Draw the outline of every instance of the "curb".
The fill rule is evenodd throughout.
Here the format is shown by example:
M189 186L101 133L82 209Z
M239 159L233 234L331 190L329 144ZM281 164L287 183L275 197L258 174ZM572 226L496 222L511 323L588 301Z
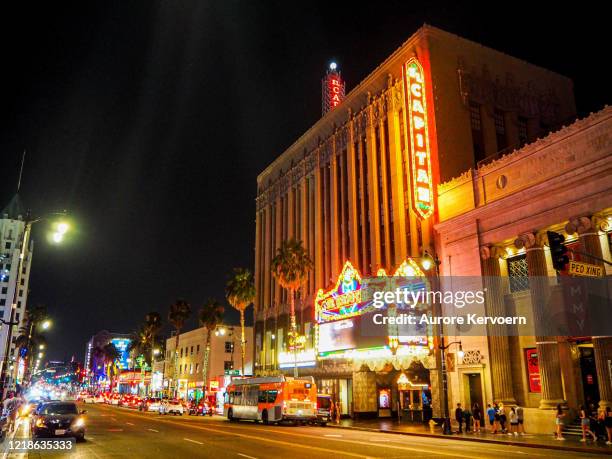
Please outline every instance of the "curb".
M401 435L453 440L462 441L467 441L485 443L514 446L543 449L578 452L583 453L597 454L612 455L612 448L606 449L586 449L575 446L550 445L534 443L526 443L511 441L503 441L483 438L448 436L444 436L436 434L413 432L405 432L382 429L351 426L334 425L333 427L343 429L365 431Z

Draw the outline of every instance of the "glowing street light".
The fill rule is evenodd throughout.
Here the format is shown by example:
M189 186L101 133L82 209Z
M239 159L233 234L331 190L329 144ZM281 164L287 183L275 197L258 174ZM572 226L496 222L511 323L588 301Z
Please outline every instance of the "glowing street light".
M161 349L154 349L153 351L153 355L157 356L158 355L159 355L161 351L159 350Z
M46 321L42 322L41 327L44 330L46 330L50 328L51 326L51 321L49 320L44 320Z
M45 349L45 345L44 344L40 344L39 346L39 350L43 350Z
M333 71L337 69L337 63L335 62L331 62L329 66L330 70L332 70Z

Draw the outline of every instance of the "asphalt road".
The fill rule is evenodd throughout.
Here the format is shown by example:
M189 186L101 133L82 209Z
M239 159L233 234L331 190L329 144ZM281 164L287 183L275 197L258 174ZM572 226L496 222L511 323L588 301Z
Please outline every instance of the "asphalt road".
M272 458L375 458L482 458L487 457L506 458L553 457L560 458L597 457L588 454L463 441L365 432L331 427L264 426L250 422L231 423L220 417L162 416L152 413L142 413L124 408L104 405L82 405L88 410L86 442L77 444L71 453L31 452L27 454L7 454L11 458L27 457L34 458L168 458L175 459L216 458L249 459ZM28 434L25 422L16 434L16 438L27 438Z

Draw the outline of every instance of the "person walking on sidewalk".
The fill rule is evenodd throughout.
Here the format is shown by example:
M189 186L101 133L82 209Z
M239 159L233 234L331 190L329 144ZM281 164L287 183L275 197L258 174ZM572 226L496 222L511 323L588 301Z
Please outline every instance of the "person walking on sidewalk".
M606 429L607 434L607 438L606 445L612 445L612 410L608 405L605 409L604 425Z
M518 430L517 428L518 434L524 435L524 415L523 408L518 405L516 407L516 411L518 423Z
M507 433L507 425L506 427L507 422L507 418L505 410L503 403L500 402L498 409L499 415L499 420L501 428L501 432L503 433Z
M495 417L496 409L489 404L487 404L487 409L486 413L489 421L490 428L492 432L492 433L496 433L495 426Z
M464 417L463 415L463 411L461 407L461 403L457 403L457 407L455 411L455 418L459 425L459 428L458 433L463 433L462 426L463 421Z
M585 406L583 404L580 409L580 417L582 433L582 437L581 442L586 442L586 436L587 434L591 435L593 441L596 441L597 439L596 435L590 430L590 417Z
M482 416L482 411L477 402L475 402L472 408L472 411L474 423L474 432L476 433L480 433L481 424Z
M556 440L565 440L565 439L562 434L563 428L563 418L565 417L565 413L564 413L560 404L557 405L555 421L556 427L556 429L555 436Z
M518 435L518 416L515 407L511 407L510 410L509 416L510 426L510 430L507 435Z

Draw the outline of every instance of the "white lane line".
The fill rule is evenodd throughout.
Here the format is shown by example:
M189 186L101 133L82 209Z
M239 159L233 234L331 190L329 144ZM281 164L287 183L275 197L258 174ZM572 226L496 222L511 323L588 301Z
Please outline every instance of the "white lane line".
M342 437L342 435L336 434L326 434L323 436L328 437L334 437L338 438Z
M194 443L201 445L205 444L204 443L190 439L187 438L183 438L183 440Z
M251 456L241 453L237 453L238 455L239 456L244 457L248 459L258 459L258 458Z
M127 425L134 426L135 424L130 422L126 422Z
M392 440L386 439L382 439L373 438L369 439L369 441L374 442L389 442Z
M159 432L158 430L149 428L150 429L146 429L149 431L159 433Z

